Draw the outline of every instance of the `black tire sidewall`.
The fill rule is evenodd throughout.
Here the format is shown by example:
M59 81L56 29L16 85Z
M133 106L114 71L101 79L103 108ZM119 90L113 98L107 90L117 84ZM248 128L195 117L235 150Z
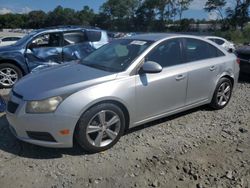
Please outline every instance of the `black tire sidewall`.
M231 99L233 86L231 81L227 78L223 77L225 78L221 78L217 84L212 100L211 104L210 106L215 109L224 109L222 108L226 107L230 100ZM225 84L225 82L229 84L230 86L230 95L228 100L226 104L222 106L218 104L218 100L217 95L220 87L224 82Z
M1 63L0 66L0 70L4 68L9 68L13 69L17 72L18 76L18 80L17 81L21 78L22 78L23 74L20 68L15 65L14 65L10 63ZM14 85L10 86L5 86L1 84L0 83L0 88L10 88Z
M117 143L120 138L124 133L125 127L125 119L123 111L116 105L111 103L104 103L94 106L85 112L81 117L78 122L76 127L74 137L75 135L76 140L81 147L85 150L91 153L94 153L106 150L110 148L115 144ZM103 110L110 110L114 112L119 116L121 123L120 131L114 141L108 145L104 147L95 147L89 143L86 136L87 126L89 122L93 117L94 115Z

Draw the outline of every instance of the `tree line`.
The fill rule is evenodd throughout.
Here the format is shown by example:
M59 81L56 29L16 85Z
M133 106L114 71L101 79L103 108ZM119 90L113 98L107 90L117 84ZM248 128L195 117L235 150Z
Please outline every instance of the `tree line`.
M189 19L183 18L183 13L189 9L193 0L106 0L100 8L99 12L95 13L90 7L84 6L82 10L77 11L70 8L64 8L61 6L57 6L53 11L45 12L41 10L32 11L26 14L13 14L11 13L0 15L0 28L29 28L36 29L46 27L61 25L75 25L94 26L113 31L139 31L143 32L148 31L165 31L171 29L175 31L190 31L190 24L208 23L219 24L223 27L220 29L225 30L239 28L243 29L244 25L249 21L249 12L250 0L233 0L229 6L226 0L207 0L204 9L207 12L216 14L217 19L213 21Z

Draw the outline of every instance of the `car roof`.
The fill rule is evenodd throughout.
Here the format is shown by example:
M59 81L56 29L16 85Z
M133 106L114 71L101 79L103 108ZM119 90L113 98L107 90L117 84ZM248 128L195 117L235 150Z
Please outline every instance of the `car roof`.
M205 36L205 38L211 38L218 39L227 40L223 38L222 37L212 36L211 36Z
M176 34L164 33L150 33L148 34L140 34L127 37L125 38L127 39L142 40L156 41L171 37L176 36L180 36L180 34Z
M147 34L140 34L127 37L125 37L126 39L141 40L147 40L156 42L157 41L169 38L176 37L185 37L197 39L201 39L206 40L205 38L199 36L191 35L182 34L174 33L151 33Z
M103 31L99 28L95 27L91 27L85 26L87 27L83 26L85 27L81 26L57 26L53 27L49 27L36 30L32 31L32 33L36 33L49 32L60 32L69 31L84 30L88 30Z

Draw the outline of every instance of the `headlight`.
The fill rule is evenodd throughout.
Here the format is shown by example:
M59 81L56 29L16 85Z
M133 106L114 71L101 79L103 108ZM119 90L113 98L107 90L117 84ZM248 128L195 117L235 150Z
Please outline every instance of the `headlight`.
M29 113L50 113L55 111L60 103L64 100L63 99L61 96L56 96L58 97L54 97L39 101L31 101L27 102L26 108L26 112Z

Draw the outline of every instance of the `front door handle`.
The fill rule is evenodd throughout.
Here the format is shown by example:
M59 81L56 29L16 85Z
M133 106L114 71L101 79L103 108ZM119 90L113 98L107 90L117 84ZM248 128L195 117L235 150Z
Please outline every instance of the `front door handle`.
M177 75L175 79L178 81L185 79L185 75L178 75L178 77Z
M208 69L211 71L212 71L216 70L216 66L212 66Z

